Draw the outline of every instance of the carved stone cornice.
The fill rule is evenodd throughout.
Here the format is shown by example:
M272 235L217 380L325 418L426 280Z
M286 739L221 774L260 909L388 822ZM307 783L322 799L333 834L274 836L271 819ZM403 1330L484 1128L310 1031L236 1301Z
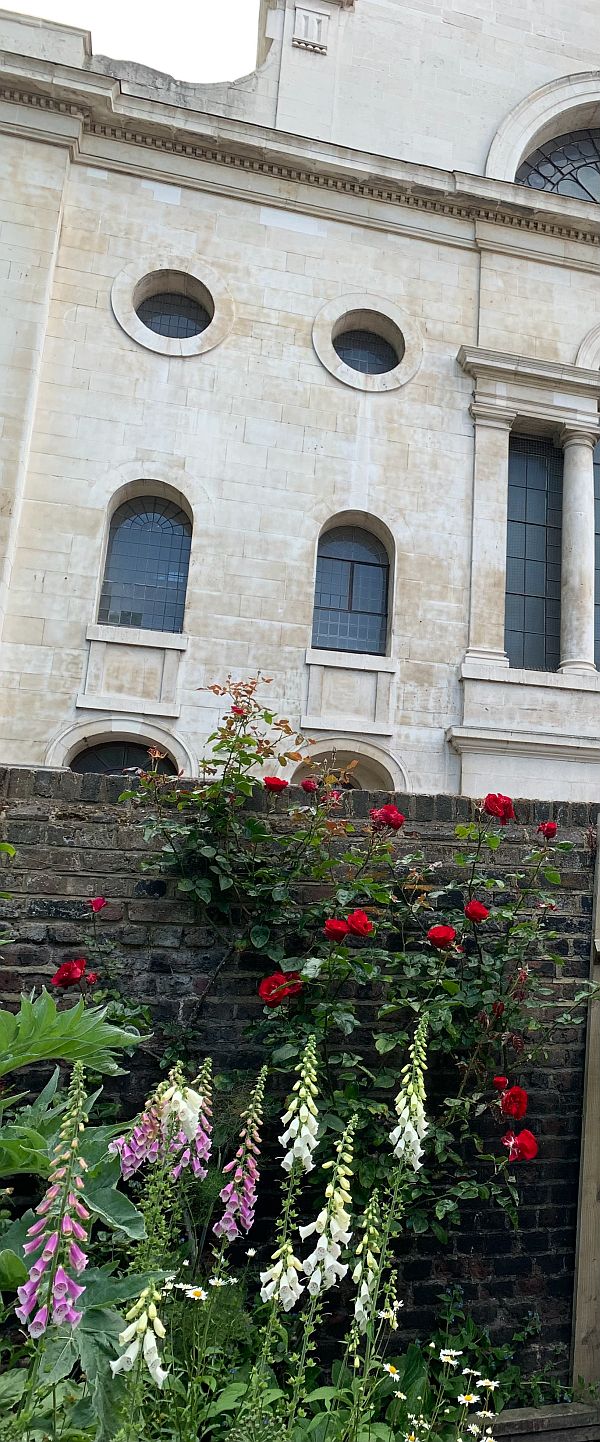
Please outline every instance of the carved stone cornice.
M138 148L138 154L131 166L140 167L144 150L190 158L208 164L336 194L362 198L419 212L443 215L465 221L485 221L491 225L600 245L600 207L502 182L377 155L295 135L241 120L122 92L118 80L99 72L70 69L32 60L35 76L16 73L16 57L3 51L0 61L4 82L0 87L0 101L46 114L69 115L82 121L82 151L87 136ZM20 134L27 133L21 116L14 126ZM3 117L0 130L11 131L11 120Z
M600 372L576 366L476 347L461 346L457 358L464 371L480 381L518 384L544 390L566 391L573 395L580 395L600 401Z

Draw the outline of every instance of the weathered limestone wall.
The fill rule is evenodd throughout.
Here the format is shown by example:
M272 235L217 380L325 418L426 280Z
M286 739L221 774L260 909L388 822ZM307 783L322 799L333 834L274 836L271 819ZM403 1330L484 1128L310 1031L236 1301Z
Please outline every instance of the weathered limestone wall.
M591 0L580 0L576 35L563 6L483 0L466 11L457 4L323 0L325 53L294 44L296 9L291 3L262 6L266 39L260 73L230 87L187 87L128 63L93 57L87 33L0 14L4 85L0 102L1 280L14 296L0 315L0 355L10 367L3 390L1 541L9 586L0 657L0 755L7 764L64 765L93 740L136 739L163 746L187 775L193 774L218 710L204 686L227 675L269 674L272 705L327 748L361 757L363 784L478 795L490 770L504 792L588 801L600 797L599 678L591 663L563 675L507 671L502 656L508 429L540 431L562 445L570 425L592 440L597 431L600 370L597 207L512 185L483 175L490 137L505 136L506 110L535 86L570 72L561 98L566 124L593 123L600 85L591 75L584 109L575 98L581 73L600 53L600 17ZM95 625L109 519L121 500L142 493L174 497L194 516L192 559L183 637ZM318 534L335 518L369 525L385 538L395 570L388 647L384 658L310 650L313 590ZM215 297L215 322L205 345L187 356L155 345L132 314L136 282L165 267L194 275ZM393 389L352 382L334 362L332 321L359 306L396 319L407 350ZM497 378L480 403L482 353L497 363Z
M595 0L577 0L576 20L561 0L539 6L538 0L436 0L359 0L347 9L336 0L307 0L306 7L327 16L327 54L309 53L292 45L296 8L294 0L278 0L285 13L285 37L276 124L284 129L428 165L484 174L487 155L502 118L528 94L555 78L594 70L600 62L600 18Z

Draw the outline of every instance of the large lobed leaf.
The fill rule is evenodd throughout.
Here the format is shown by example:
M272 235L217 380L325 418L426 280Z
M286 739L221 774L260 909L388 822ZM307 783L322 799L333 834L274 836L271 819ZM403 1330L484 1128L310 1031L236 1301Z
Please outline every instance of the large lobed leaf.
M14 1070L47 1060L60 1060L72 1063L79 1060L95 1071L112 1074L123 1074L114 1055L116 1051L137 1045L141 1039L139 1033L115 1026L106 1021L106 1007L86 1007L82 998L72 1007L59 1010L53 997L44 990L36 1000L23 996L18 1014L0 1011L0 1077Z

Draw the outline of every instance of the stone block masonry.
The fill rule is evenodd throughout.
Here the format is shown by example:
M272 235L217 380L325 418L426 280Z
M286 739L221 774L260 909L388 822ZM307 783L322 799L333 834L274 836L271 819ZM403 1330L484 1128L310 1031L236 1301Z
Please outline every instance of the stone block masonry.
M151 1007L156 1036L137 1064L139 1088L147 1082L161 1050L160 1028L193 1029L194 1047L200 1055L210 1050L218 1067L254 1068L262 1056L251 1026L263 1016L256 986L264 966L259 959L246 958L233 973L230 965L214 979L222 954L188 902L175 895L173 884L140 869L148 855L137 813L118 803L123 778L8 767L0 770L0 797L4 837L16 845L17 855L1 884L12 894L0 912L15 942L0 951L0 996L4 1005L15 1005L20 991L47 982L61 962L82 954L90 928L89 897L103 893L110 903L100 915L100 933L113 942L128 996ZM461 1229L445 1246L425 1235L409 1246L402 1263L403 1331L424 1336L433 1324L439 1294L449 1285L461 1284L472 1315L503 1341L535 1310L541 1315L544 1333L528 1353L534 1364L552 1360L558 1346L556 1374L566 1379L571 1336L585 1040L585 1023L550 1039L546 1055L529 1081L531 1125L541 1141L537 1163L518 1174L522 1194L521 1233L512 1233L500 1213L472 1203ZM558 819L561 838L572 840L576 849L565 858L557 901L555 950L565 958L564 985L588 977L591 939L596 812L583 803L542 803L526 800L515 805L530 842L540 819ZM455 845L454 826L470 816L470 801L445 795L395 796L408 821L397 842L399 857L420 846L447 874ZM344 805L360 827L371 806L390 797L358 791L345 794ZM522 828L509 827L504 865L510 868L523 842ZM285 826L287 800L276 803Z

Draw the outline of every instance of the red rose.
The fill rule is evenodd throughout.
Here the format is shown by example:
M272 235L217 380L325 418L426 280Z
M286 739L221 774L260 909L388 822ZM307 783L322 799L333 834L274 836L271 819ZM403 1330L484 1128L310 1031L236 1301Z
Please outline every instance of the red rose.
M492 1007L492 1011L493 1015L497 1018L501 1018L503 1016L505 1009L505 1004L502 1000L498 1000L493 1003ZM503 1079L505 1086L507 1079Z
M336 941L342 940L348 933L350 929L347 921L342 919L331 918L326 920L323 928L325 937L329 940Z
M90 900L90 906L93 912L97 913L101 911L107 903L106 898L99 896Z
M379 808L373 808L370 812L370 817L373 822L374 829L381 829L388 828L394 831L398 831L403 825L405 821L405 817L394 804L389 803Z
M268 791L279 792L287 788L290 782L287 779L275 776L266 776L264 779L264 786Z
M493 1084L494 1088L500 1091L504 1091L508 1084L508 1077L499 1075L493 1078Z
M514 1161L529 1161L534 1159L538 1153L538 1142L529 1130L525 1129L516 1135L512 1132L506 1133L502 1138L502 1143L509 1149L509 1160Z
M315 778L309 777L301 781L301 788L307 793L313 793L317 791L318 787L318 782Z
M359 936L366 936L374 930L373 924L363 910L359 909L348 915L346 919L348 930L353 934Z
M241 707L237 705L232 705L231 710L231 714L238 716L244 716L247 714L245 708Z
M500 1101L500 1106L503 1115L518 1120L522 1120L527 1111L528 1103L528 1096L525 1090L518 1086L513 1086L501 1094Z
M479 900L473 899L464 907L464 914L466 918L474 923L484 922L489 916L489 911Z
M548 821L540 824L537 829L538 833L541 833L545 840L549 841L554 839L557 833L557 823L553 821Z
M88 973L86 977L86 981L89 986L95 985L99 979L99 974L93 971Z
M258 994L267 1006L271 1008L278 1007L287 997L299 995L303 989L303 983L298 972L291 971L287 973L277 972L261 980L258 989Z
M341 802L343 795L343 791L336 789L332 789L329 794L329 800L333 806L338 806Z
M68 986L79 982L82 978L88 963L84 958L80 958L66 962L61 965L51 979L52 986Z
M512 800L508 797L500 793L490 793L485 798L483 804L483 810L489 815L495 817L500 820L501 825L506 825L508 821L516 819Z
M427 938L434 947L439 950L445 950L452 946L457 934L454 928L448 925L436 925L431 927L427 933Z

